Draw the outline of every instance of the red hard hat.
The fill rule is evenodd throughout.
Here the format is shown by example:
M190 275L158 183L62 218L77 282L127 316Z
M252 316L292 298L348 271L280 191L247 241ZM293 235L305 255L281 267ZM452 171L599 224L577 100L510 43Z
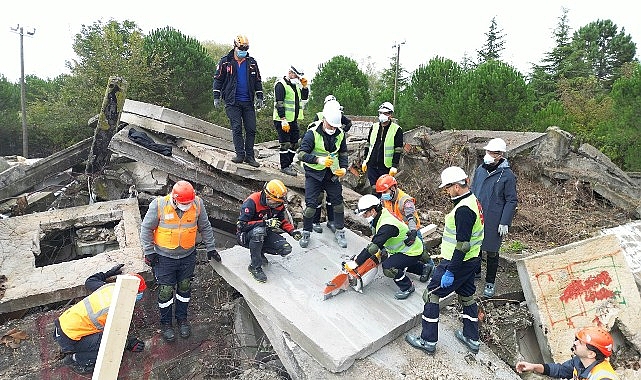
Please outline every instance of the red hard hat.
M141 293L145 291L147 287L144 279L140 274L136 273L130 273L130 275L137 277L140 279L138 291L138 293Z
M596 347L603 355L607 357L611 356L613 348L613 341L612 337L609 332L604 329L600 327L587 327L577 332L576 338L586 344Z
M186 204L194 201L195 197L195 191L193 187L188 181L180 180L174 184L172 191L172 198L176 203Z
M381 193L388 190L389 189L393 186L397 186L397 180L392 176L388 174L384 174L380 176L376 182L375 188L376 192Z

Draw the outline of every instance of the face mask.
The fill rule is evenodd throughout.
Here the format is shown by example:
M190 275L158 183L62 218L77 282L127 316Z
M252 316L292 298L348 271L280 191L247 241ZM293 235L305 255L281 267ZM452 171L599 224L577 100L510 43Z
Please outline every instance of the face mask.
M177 208L184 212L185 211L186 211L191 207L192 203L184 204L177 203Z
M374 218L374 216L370 216L365 218L370 225L373 222Z
M389 119L389 117L387 115L383 114L379 114L378 118L380 123L384 123L388 121Z
M292 78L294 79L290 79L290 82L295 85L296 85L300 84L300 80L297 78Z
M138 293L136 297L136 301L140 301L143 297L143 293Z
M323 130L324 130L326 134L331 135L333 135L336 131L336 129L335 128L330 130L328 129L323 128Z
M387 201L391 201L392 199L392 194L390 193L384 193L381 195L381 199Z
M284 203L277 202L273 202L268 200L267 202L267 206L273 209L274 209L282 205Z
M494 158L487 153L486 153L484 157L483 158L484 163L489 165L490 164L494 163Z
M239 58L245 58L248 54L248 52L247 51L237 50L236 53Z

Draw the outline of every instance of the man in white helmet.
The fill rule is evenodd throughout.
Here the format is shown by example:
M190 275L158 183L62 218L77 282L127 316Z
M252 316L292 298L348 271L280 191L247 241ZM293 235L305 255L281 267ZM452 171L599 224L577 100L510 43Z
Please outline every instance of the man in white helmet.
M328 201L333 206L335 233L336 241L341 248L347 248L344 227L344 206L342 192L342 185L339 179L345 175L348 167L348 155L345 135L341 128L341 114L340 105L335 101L329 101L323 108L323 121L318 121L306 132L301 141L298 157L303 164L305 172L305 208L303 216L303 228L302 237L299 241L300 246L304 248L308 246L313 225L313 218L316 212L320 192L326 192Z
M516 178L510 167L508 160L504 157L507 150L505 141L499 137L490 140L484 148L486 152L481 165L477 167L474 174L471 189L482 205L484 213L484 239L481 249L487 256L487 261L484 293L484 297L493 297L495 293L495 283L499 262L499 252L502 240L507 234L515 214L517 203ZM478 267L477 276L481 274L481 266Z
M372 188L372 194L376 194L374 187L379 177L384 174L388 174L394 177L397 173L401 155L403 150L403 132L400 126L392 121L392 117L394 112L394 106L389 102L385 102L379 106L379 121L373 124L368 136L368 142L363 155L365 157L362 164L362 171L367 173L368 179Z
M352 125L352 121L343 114L342 113L341 120L341 129L346 133L348 132ZM326 96L324 100L324 104L326 104L331 101L337 101L337 99L332 94ZM323 119L323 115L322 110L321 112L317 112L314 119L314 122L319 121ZM343 107L341 105L339 110L343 111Z
M483 237L483 217L481 205L469 188L467 174L459 167L453 166L445 169L441 174L441 186L454 204L454 208L445 217L445 223L441 246L441 254L443 258L434 270L432 277L423 295L425 303L422 318L422 330L420 336L406 335L405 339L409 344L430 354L435 354L438 338L439 300L455 291L463 308L463 330L456 331L455 336L474 354L478 353L480 345L478 327L478 308L473 296L476 290L474 278L480 260L479 256Z

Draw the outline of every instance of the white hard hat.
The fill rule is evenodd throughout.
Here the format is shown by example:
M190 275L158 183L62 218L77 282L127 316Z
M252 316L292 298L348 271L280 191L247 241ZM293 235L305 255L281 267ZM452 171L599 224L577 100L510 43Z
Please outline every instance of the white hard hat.
M339 103L335 101L331 101L326 103L323 109L323 116L326 121L332 126L336 128L341 127L342 123L341 124L342 114Z
M367 194L365 195L364 195L359 199L357 207L358 207L357 211L356 211L358 215L362 215L363 214L367 211L371 209L371 208L380 204L380 199L375 196L371 194Z
M493 138L495 139L491 139L483 149L493 152L506 152L507 150L506 144L504 140L500 138Z
M333 95L329 94L331 95L327 95L324 100L324 103L327 103L329 101L336 101L336 99Z
M385 102L381 104L378 110L378 112L394 112L394 106L389 102Z
M296 69L293 65L291 65L289 71L294 73L295 74L300 78L304 76L304 72L301 70Z
M456 183L464 180L468 178L466 174L463 169L457 166L452 166L443 170L441 174L441 184L438 188L442 188L450 184Z

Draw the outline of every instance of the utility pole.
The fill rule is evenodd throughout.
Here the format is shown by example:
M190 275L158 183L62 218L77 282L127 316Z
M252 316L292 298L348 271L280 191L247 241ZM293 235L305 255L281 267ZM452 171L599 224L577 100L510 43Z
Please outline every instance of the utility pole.
M18 25L15 29L11 28L12 31L18 33L20 36L20 51L21 73L20 83L21 87L21 104L22 126L23 150L22 156L28 159L28 137L26 119L26 92L25 87L24 64L24 54L23 43L24 31L22 26ZM33 36L35 33L35 27L31 31L26 32L28 36Z
M396 55L395 76L394 87L393 106L396 107L397 89L398 82L399 68L399 58L401 45L405 45L405 41L404 41L400 43L396 43L391 47L397 49Z

